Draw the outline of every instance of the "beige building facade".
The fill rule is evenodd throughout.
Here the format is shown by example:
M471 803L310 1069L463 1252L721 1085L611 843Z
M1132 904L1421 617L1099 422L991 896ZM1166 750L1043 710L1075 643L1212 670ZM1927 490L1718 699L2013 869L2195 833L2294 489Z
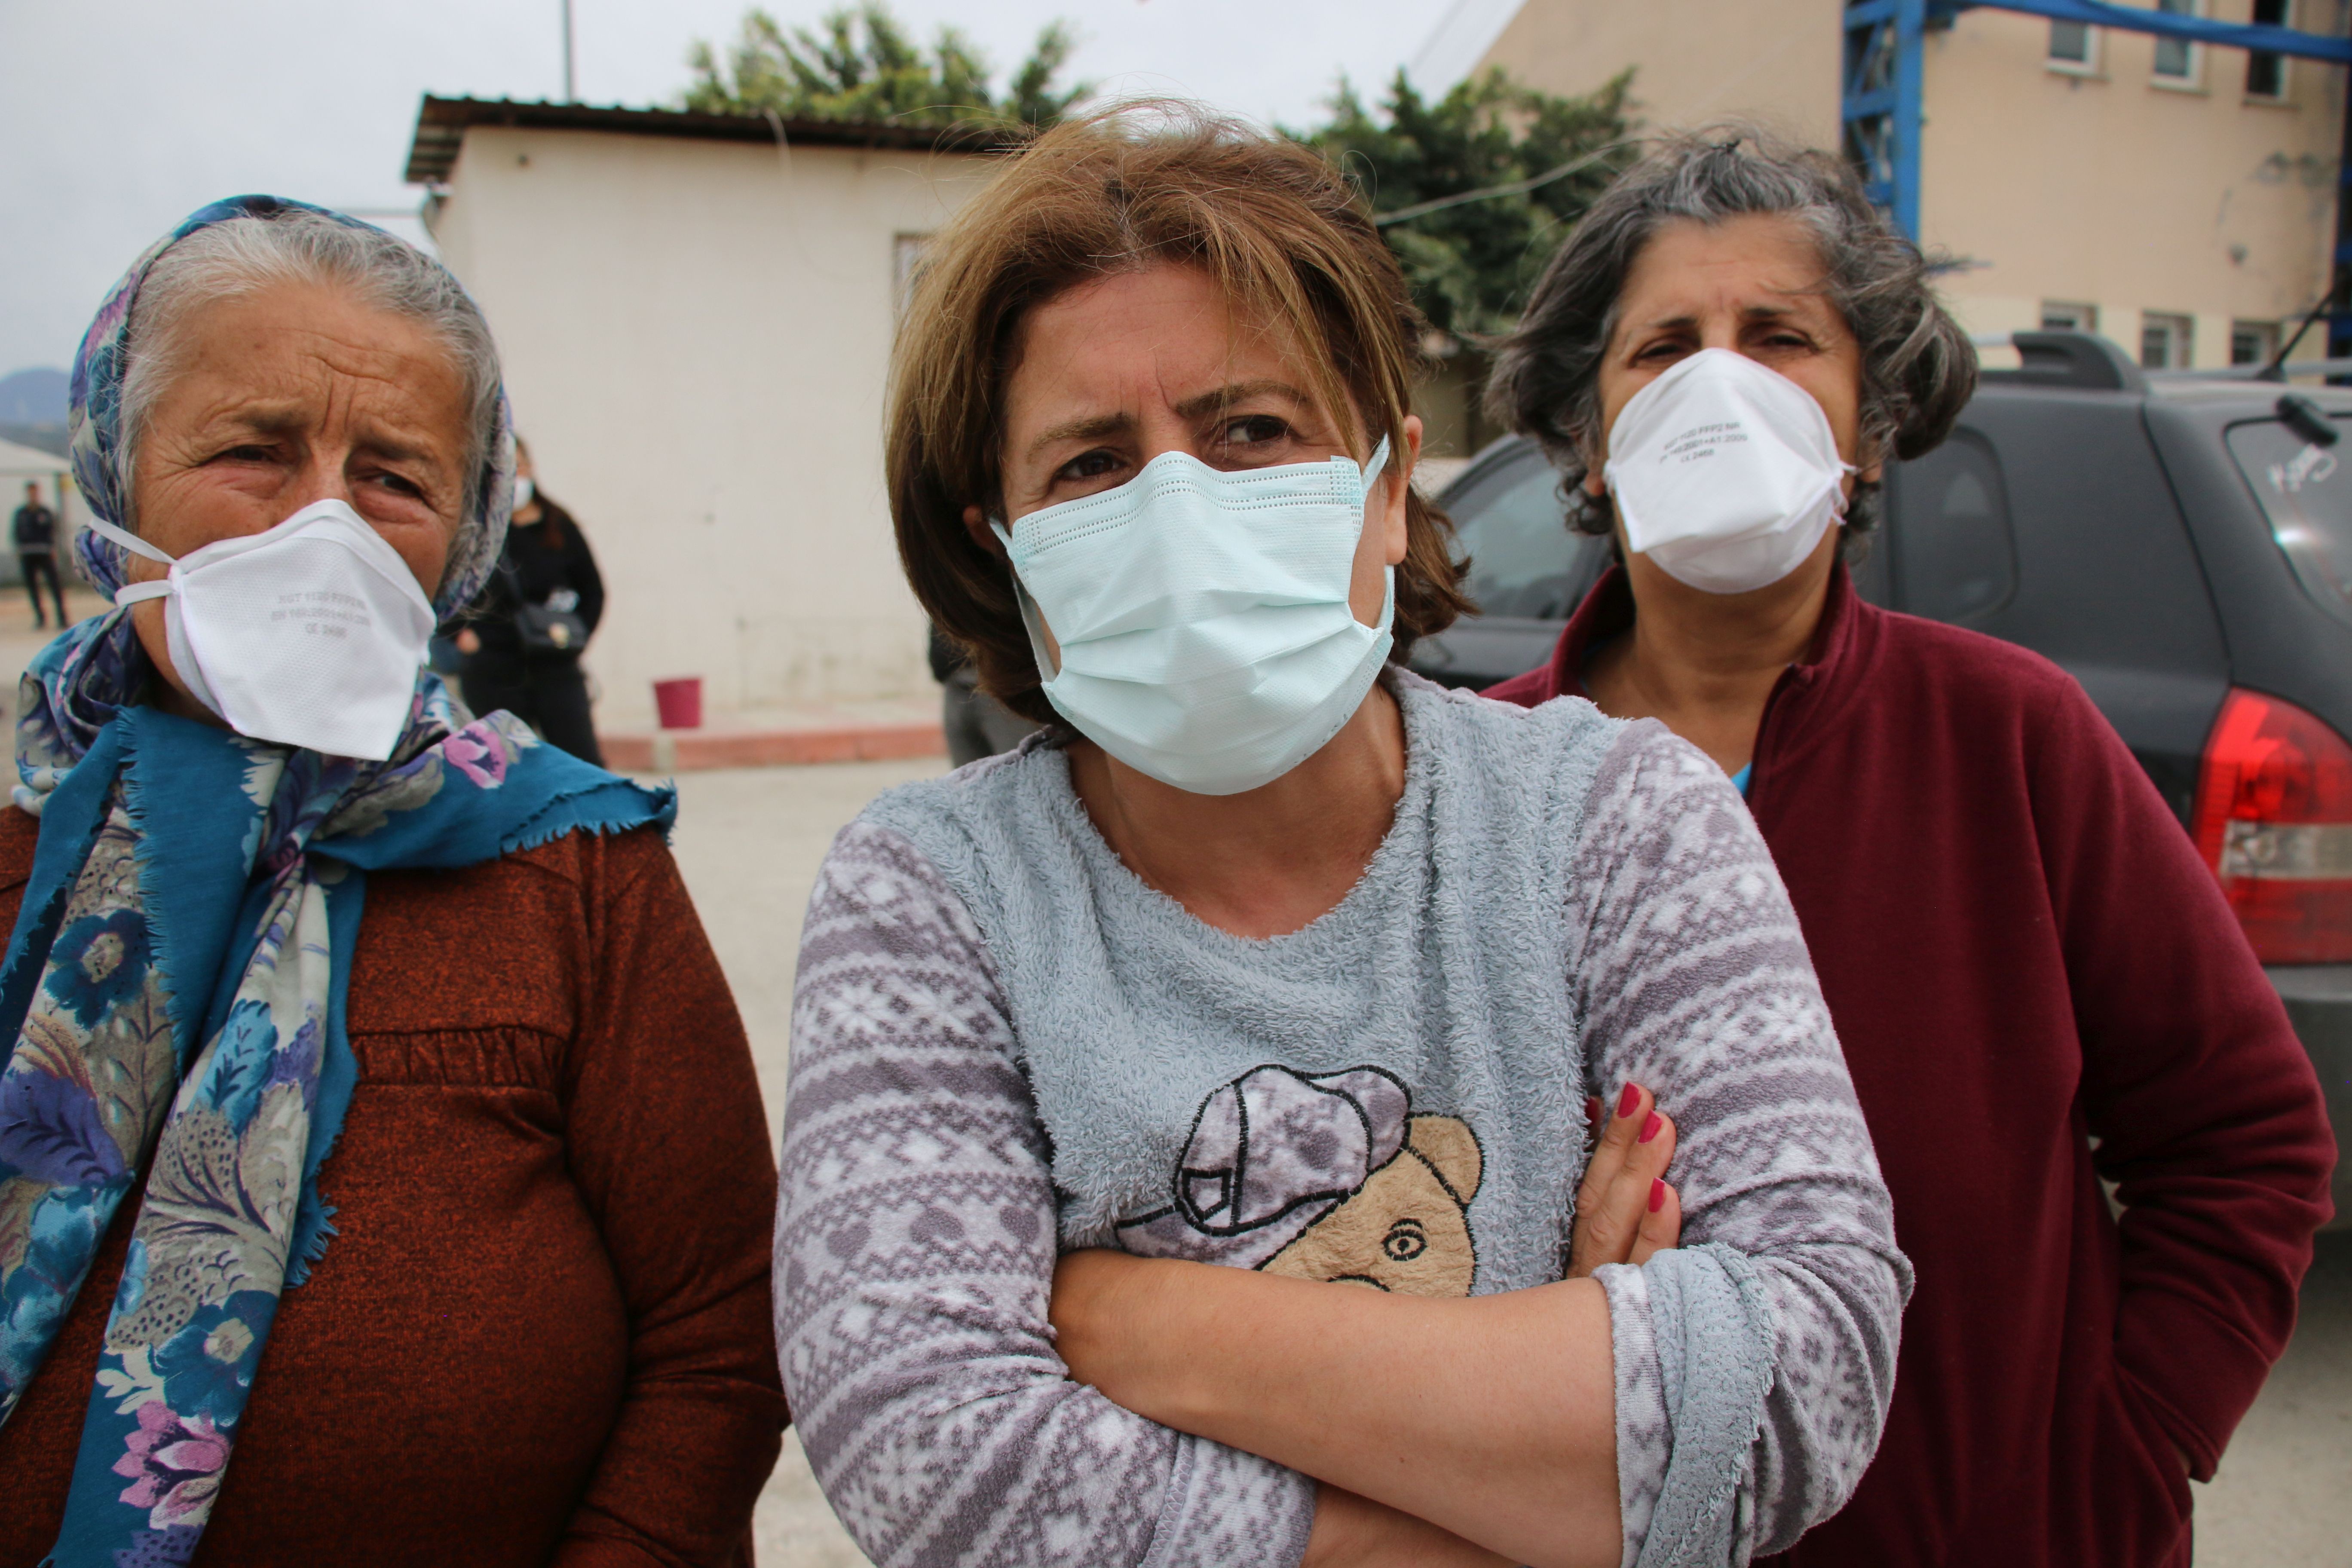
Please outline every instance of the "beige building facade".
M499 343L519 430L530 441L541 484L582 520L608 587L608 610L585 661L600 689L600 725L649 724L655 679L698 675L717 713L929 694L923 616L901 578L882 486L882 419L887 355L905 271L922 242L985 177L985 157L940 148L931 133L766 123L656 111L427 100L409 176L432 187L427 223L440 254L481 304Z
M2336 66L2160 41L2148 34L2058 24L2020 13L1972 8L1928 34L1924 58L1921 240L1950 259L1944 291L1972 331L1988 336L2053 325L2099 331L2152 366L2210 368L2268 351L2326 287L2333 247L2346 72ZM1822 147L1838 144L1843 6L1835 0L1525 0L1515 8L1460 13L1493 37L1434 40L1423 56L1497 67L1548 91L1586 92L1632 65L1638 112L1650 128L1689 126L1730 114L1755 117ZM2342 0L2166 0L2220 20L2282 22L2308 32L2342 35L2352 9ZM2321 351L2316 328L2297 356Z

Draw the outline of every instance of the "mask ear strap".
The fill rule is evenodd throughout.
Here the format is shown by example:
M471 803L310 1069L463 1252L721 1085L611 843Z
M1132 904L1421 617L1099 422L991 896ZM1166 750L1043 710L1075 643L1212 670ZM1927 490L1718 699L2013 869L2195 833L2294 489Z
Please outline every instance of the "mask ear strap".
M142 539L102 519L92 517L86 521L86 527L131 552L167 565L176 564L175 559Z
M1387 434L1383 436L1361 471L1361 482L1367 491L1384 469L1390 454L1391 441Z
M992 520L990 526L1005 549L1017 605L1032 646L1033 657L1042 680L1049 682L1060 675L1058 665L1052 659L1042 631L1041 618L1033 599L1023 584L1017 568L1013 567L1011 560L1013 542L1011 535L1002 523Z

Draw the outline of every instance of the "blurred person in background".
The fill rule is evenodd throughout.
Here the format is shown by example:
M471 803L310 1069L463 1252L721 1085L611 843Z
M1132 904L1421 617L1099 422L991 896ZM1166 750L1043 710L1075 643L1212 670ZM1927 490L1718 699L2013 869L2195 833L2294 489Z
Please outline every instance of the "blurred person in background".
M739 1563L784 1416L766 1321L772 1168L750 1054L730 996L663 840L676 801L575 761L504 714L468 722L419 659L436 616L468 598L498 558L512 487L497 353L480 313L442 267L396 237L314 207L252 195L205 207L140 259L102 306L74 367L73 468L96 520L79 543L84 568L118 605L48 645L25 678L15 805L0 809L0 921L14 927L0 982L0 1564L501 1565Z
M1895 1199L1898 1236L1917 1270L1886 1435L1852 1503L1786 1556L1790 1564L2150 1568L2189 1562L2189 1477L2206 1479L2289 1337L2315 1228L2326 1220L2333 1142L2310 1062L2208 869L2132 755L2069 676L2031 651L1861 602L1843 562L1875 521L1884 464L1935 447L1974 390L1974 351L1930 292L1921 255L1865 199L1847 163L1733 127L1668 139L1599 199L1556 257L1499 358L1490 395L1500 415L1544 445L1562 471L1576 525L1616 537L1621 558L1574 614L1550 663L1488 693L1532 706L1571 694L1622 719L1658 718L1738 782L1790 888Z
M942 687L942 722L951 764L959 768L971 762L1011 750L1040 725L1014 712L999 700L977 689L977 676L969 656L934 625L929 630L928 654L931 672Z
M572 514L538 489L528 446L518 437L514 513L497 567L454 637L464 662L460 680L467 704L478 714L511 711L552 744L592 764L602 765L587 680L579 662L605 606L604 584L587 539Z
M1859 1115L1790 912L1754 826L1719 771L1658 724L1619 724L1579 701L1529 713L1420 680L1400 662L1463 606L1444 519L1410 485L1422 425L1407 409L1422 322L1355 187L1312 151L1177 104L1066 121L1022 152L929 245L894 357L887 476L902 561L925 609L976 658L981 686L1046 729L1006 755L885 795L835 839L811 899L796 985L775 1268L779 1348L814 1469L851 1532L877 1563L930 1564L1591 1565L1741 1563L1832 1510L1868 1459L1891 1374L1906 1274ZM1611 1103L1597 1149L1585 1126L1594 1095Z
M55 559L55 535L58 520L56 512L42 503L38 481L27 481L24 503L15 510L12 524L12 538L34 612L36 628L47 627L39 586L45 577L57 607L58 626L62 629L68 622Z

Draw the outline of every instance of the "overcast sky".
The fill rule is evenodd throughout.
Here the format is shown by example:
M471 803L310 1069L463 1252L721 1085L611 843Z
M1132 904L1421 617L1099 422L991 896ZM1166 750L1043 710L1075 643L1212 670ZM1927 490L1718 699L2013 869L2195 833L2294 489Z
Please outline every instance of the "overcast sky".
M102 292L143 247L203 202L229 194L265 190L346 208L414 209L419 193L401 182L420 94L554 99L562 93L561 0L0 0L0 372L67 363ZM1450 7L1477 0L897 0L895 10L926 37L943 21L961 25L995 64L1000 84L1048 20L1068 18L1082 38L1074 73L1120 92L1186 94L1260 119L1304 124L1342 74L1376 88L1421 47ZM687 85L686 50L696 38L732 39L745 0L574 0L578 95L588 102L665 106ZM826 0L771 0L769 9L786 24L814 21Z

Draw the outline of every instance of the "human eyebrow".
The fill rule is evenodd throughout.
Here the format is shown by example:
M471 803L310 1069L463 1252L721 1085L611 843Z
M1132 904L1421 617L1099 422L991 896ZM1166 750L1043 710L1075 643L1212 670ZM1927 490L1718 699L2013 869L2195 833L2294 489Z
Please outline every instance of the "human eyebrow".
M357 448L383 460L394 463L424 463L438 468L445 462L443 454L428 446L382 430L369 430L355 444Z
M197 426L203 438L215 441L247 437L273 438L299 434L305 423L299 412L292 408L243 406L218 411Z
M1177 405L1175 410L1179 416L1189 420L1202 417L1260 396L1276 396L1302 408L1313 406L1313 400L1301 389L1276 379L1263 378L1258 380L1227 384L1193 396Z
M1047 428L1031 442L1027 451L1034 457L1050 447L1071 440L1096 440L1121 434L1132 428L1135 422L1131 414L1120 413L1095 416L1073 420Z
M1624 334L1627 339L1643 333L1693 329L1700 323L1696 312L1685 311L1675 315L1629 322L1625 324Z

